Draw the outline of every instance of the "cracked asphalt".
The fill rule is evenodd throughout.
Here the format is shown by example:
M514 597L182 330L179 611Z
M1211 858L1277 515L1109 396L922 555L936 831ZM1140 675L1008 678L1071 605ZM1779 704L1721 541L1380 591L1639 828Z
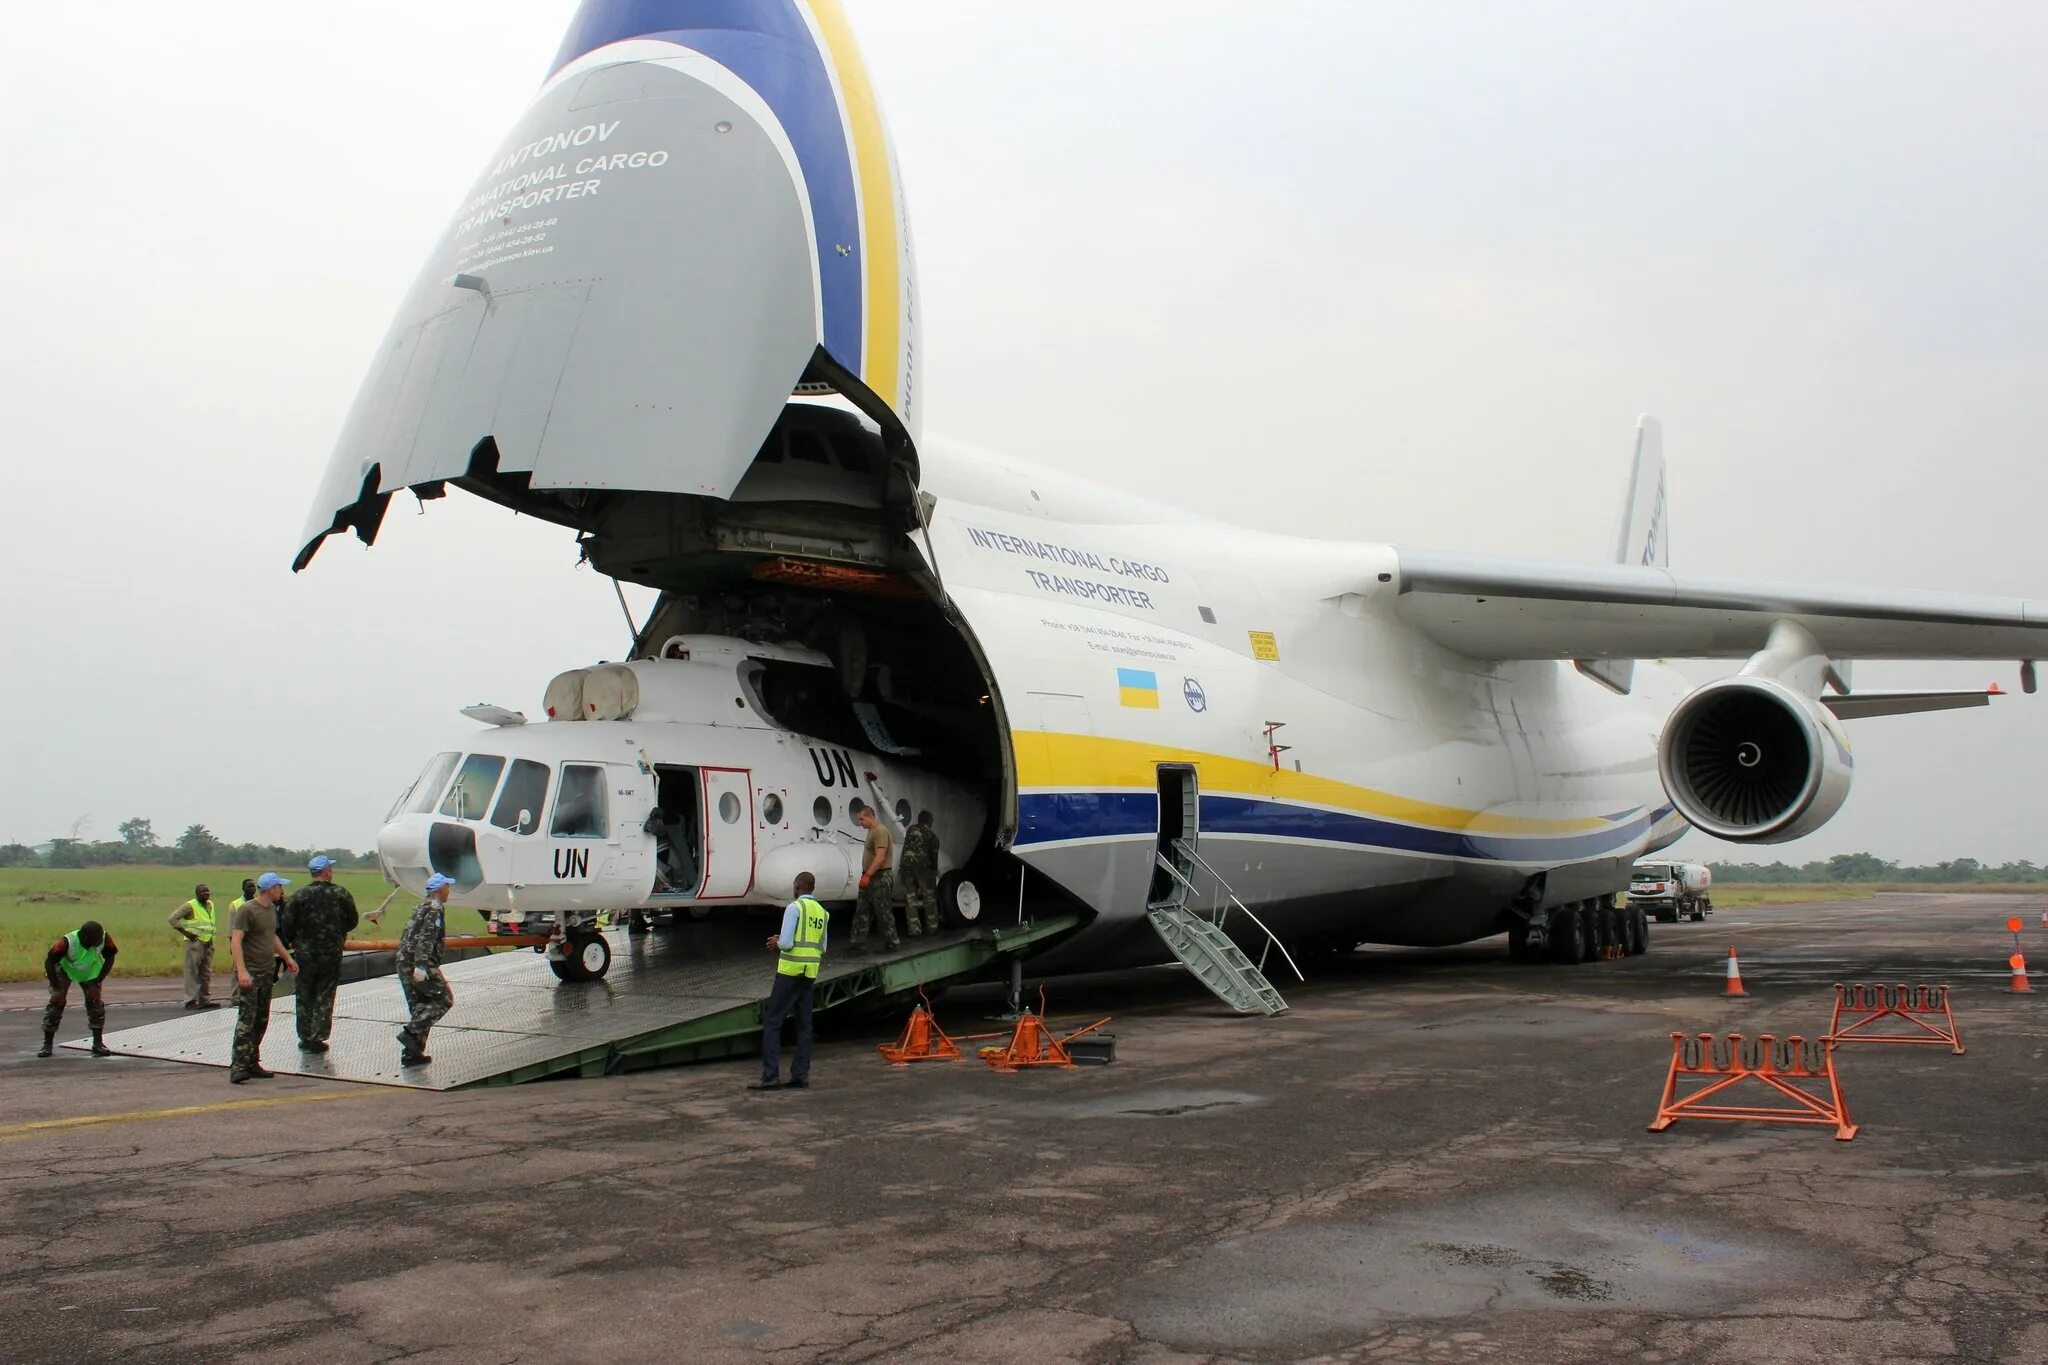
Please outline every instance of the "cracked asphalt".
M747 1094L748 1062L442 1095L284 1079L231 1089L218 1069L74 1053L35 1061L36 1010L0 1009L0 1350L8 1361L889 1361L1502 1360L1511 1361L2048 1361L2048 1101L2042 1086L2048 995L2007 992L2008 915L2024 915L2029 948L2044 940L2037 901L1993 895L1886 895L1869 902L1722 911L1704 925L1655 925L1649 956L1570 968L1509 965L1502 943L1317 959L1277 1020L1234 1019L1179 973L1160 971L1050 982L1055 1023L1116 1015L1117 1061L1108 1067L999 1076L974 1063L890 1069L873 1052L881 1028L846 1023L825 1035L809 1093ZM1845 1047L1838 1062L1858 1137L1838 1143L1827 1129L1695 1122L1649 1135L1674 1029L1822 1033L1836 980L1951 983L1967 1056L1931 1047ZM954 1033L981 1031L997 997L981 988L945 996L938 1017ZM116 1029L175 1013L137 989L111 1005ZM1729 942L1741 947L1747 998L1720 995ZM113 1116L85 1127L23 1128L83 1116Z

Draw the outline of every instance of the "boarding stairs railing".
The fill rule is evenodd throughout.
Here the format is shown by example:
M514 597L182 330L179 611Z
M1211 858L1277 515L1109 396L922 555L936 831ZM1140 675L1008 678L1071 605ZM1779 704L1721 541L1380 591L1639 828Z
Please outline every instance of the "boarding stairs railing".
M1184 897L1147 906L1148 920L1172 953L1212 992L1240 1013L1274 1015L1289 1008L1263 972L1272 950L1276 948L1299 980L1306 979L1276 935L1239 898L1221 875L1184 841L1175 840L1173 850L1212 881L1213 906L1207 912L1190 905ZM1240 912L1266 936L1259 961L1255 964L1226 932L1225 923L1233 910ZM1156 864L1191 898L1201 899L1205 893L1179 864L1160 853L1155 855Z

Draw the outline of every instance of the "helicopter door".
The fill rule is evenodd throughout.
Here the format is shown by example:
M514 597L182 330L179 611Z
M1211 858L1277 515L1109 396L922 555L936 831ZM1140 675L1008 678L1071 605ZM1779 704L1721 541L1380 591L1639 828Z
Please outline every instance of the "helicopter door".
M698 899L734 899L744 896L753 886L756 835L750 770L705 767L701 770L702 792L701 818L704 835L705 867Z

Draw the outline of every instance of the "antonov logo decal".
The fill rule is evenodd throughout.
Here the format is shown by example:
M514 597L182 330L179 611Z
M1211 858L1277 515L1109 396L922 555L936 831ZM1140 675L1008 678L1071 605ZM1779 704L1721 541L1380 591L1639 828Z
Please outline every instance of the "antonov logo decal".
M554 850L554 875L557 880L588 879L589 851L585 849L558 848Z
M821 785L828 787L839 785L851 788L855 786L855 767L849 754L845 750L807 747Z
M1185 677L1183 681L1183 695L1187 705L1192 712L1199 713L1205 712L1207 707L1206 695L1199 682L1191 677Z

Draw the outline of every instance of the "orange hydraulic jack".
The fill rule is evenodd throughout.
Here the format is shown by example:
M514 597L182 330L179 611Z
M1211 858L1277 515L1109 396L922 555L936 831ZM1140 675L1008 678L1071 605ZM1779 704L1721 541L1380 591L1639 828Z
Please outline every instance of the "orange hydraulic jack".
M981 1055L990 1067L999 1072L1013 1072L1022 1068L1047 1066L1070 1067L1075 1065L1061 1040L1053 1036L1046 1028L1038 1014L1026 1009L1021 1016L1007 1045L1000 1048L984 1048Z
M878 1045L878 1052L893 1065L905 1066L915 1062L934 1060L958 1061L963 1055L955 1042L938 1027L929 1007L929 1002L920 994L921 1003L913 1010L900 1041L893 1045Z
M1769 1122L1834 1127L1836 1140L1851 1141L1858 1131L1847 1112L1835 1070L1832 1041L1825 1038L1810 1044L1795 1034L1779 1044L1772 1034L1761 1035L1751 1044L1740 1034L1728 1034L1724 1040L1709 1032L1694 1036L1672 1033L1673 1050L1667 1080L1651 1132L1663 1131L1679 1118ZM1705 1103L1744 1081L1754 1081L1792 1102L1791 1107ZM1704 1079L1708 1083L1682 1096L1678 1090L1681 1077Z
M1857 1042L1949 1045L1956 1056L1964 1053L1950 1005L1948 985L1893 986L1837 983L1834 1011L1825 1041L1831 1043ZM1870 1033L1861 1031L1888 1018L1898 1018L1917 1032ZM1845 1013L1855 1016L1845 1027L1842 1021Z

